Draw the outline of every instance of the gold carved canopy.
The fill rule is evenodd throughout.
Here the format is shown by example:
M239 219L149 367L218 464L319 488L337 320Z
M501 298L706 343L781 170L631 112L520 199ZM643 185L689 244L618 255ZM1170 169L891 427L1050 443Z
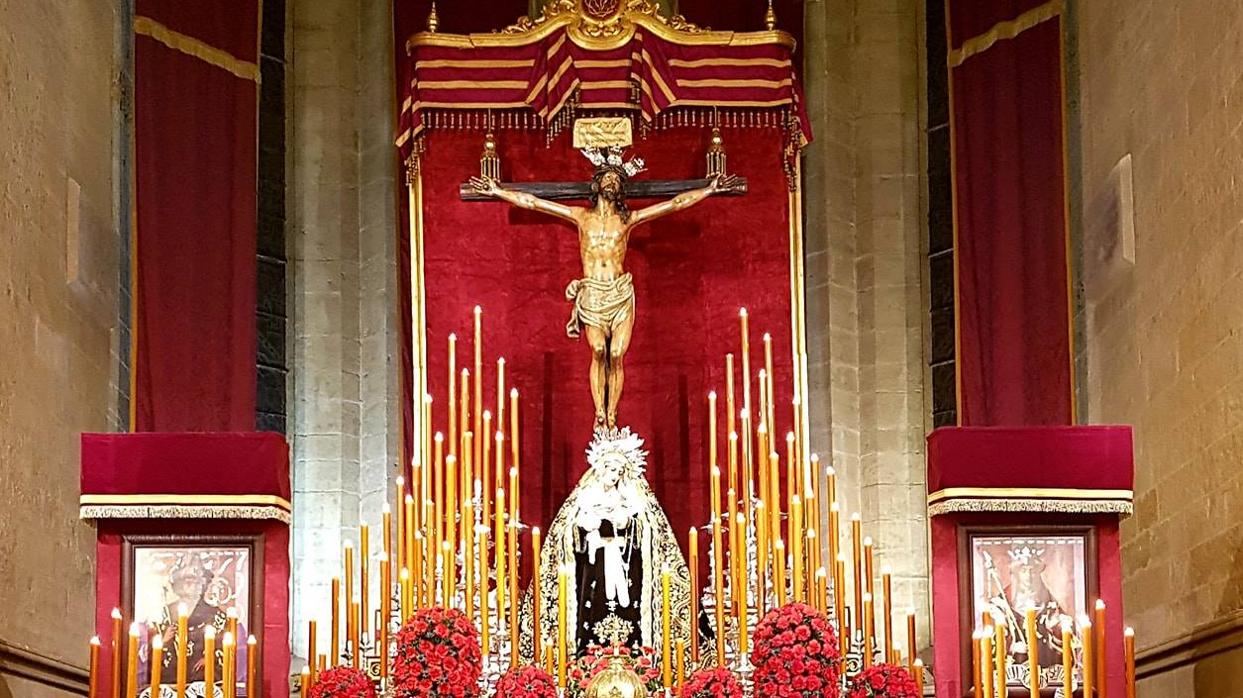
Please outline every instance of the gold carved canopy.
M664 39L677 44L733 46L782 45L793 51L796 42L790 34L776 29L770 8L767 31L750 32L714 31L693 25L680 15L664 16L652 0L551 0L537 18L522 17L513 25L492 33L456 34L440 33L434 30L416 33L406 42L407 51L417 46L435 46L461 48L478 47L520 46L540 40L564 28L571 41L588 50L609 50L626 44L641 27Z

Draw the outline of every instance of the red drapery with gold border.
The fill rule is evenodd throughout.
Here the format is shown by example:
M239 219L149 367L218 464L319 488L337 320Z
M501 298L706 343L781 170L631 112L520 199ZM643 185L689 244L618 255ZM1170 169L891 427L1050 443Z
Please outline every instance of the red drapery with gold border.
M949 0L950 50L958 340L959 420L962 425L1068 425L1074 418L1067 216L1061 2L1034 0Z

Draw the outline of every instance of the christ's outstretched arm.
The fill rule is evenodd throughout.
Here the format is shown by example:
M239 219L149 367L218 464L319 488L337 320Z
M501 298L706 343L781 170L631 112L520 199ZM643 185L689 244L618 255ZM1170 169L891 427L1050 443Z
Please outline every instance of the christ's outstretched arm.
M472 177L470 183L478 193L501 199L521 208L537 211L568 220L576 221L577 208L540 198L528 193L513 191L504 188L493 179L484 177Z
M632 226L655 219L671 213L691 207L699 203L709 196L721 191L726 191L733 187L737 179L735 175L723 175L715 178L708 186L680 194L666 201L633 212L630 222Z

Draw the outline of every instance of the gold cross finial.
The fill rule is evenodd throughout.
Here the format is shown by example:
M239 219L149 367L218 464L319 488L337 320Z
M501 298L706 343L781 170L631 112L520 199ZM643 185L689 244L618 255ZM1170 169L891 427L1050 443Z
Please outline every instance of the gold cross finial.
M777 20L772 0L768 0L765 16L765 25L768 30L772 31L776 29Z

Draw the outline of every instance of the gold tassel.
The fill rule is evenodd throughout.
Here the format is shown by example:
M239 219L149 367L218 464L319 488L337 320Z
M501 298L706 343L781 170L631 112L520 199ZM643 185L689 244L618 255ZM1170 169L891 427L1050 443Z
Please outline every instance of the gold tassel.
M712 178L726 174L727 168L727 154L723 144L723 140L720 129L715 126L712 130L711 142L706 156L707 162L707 177Z

